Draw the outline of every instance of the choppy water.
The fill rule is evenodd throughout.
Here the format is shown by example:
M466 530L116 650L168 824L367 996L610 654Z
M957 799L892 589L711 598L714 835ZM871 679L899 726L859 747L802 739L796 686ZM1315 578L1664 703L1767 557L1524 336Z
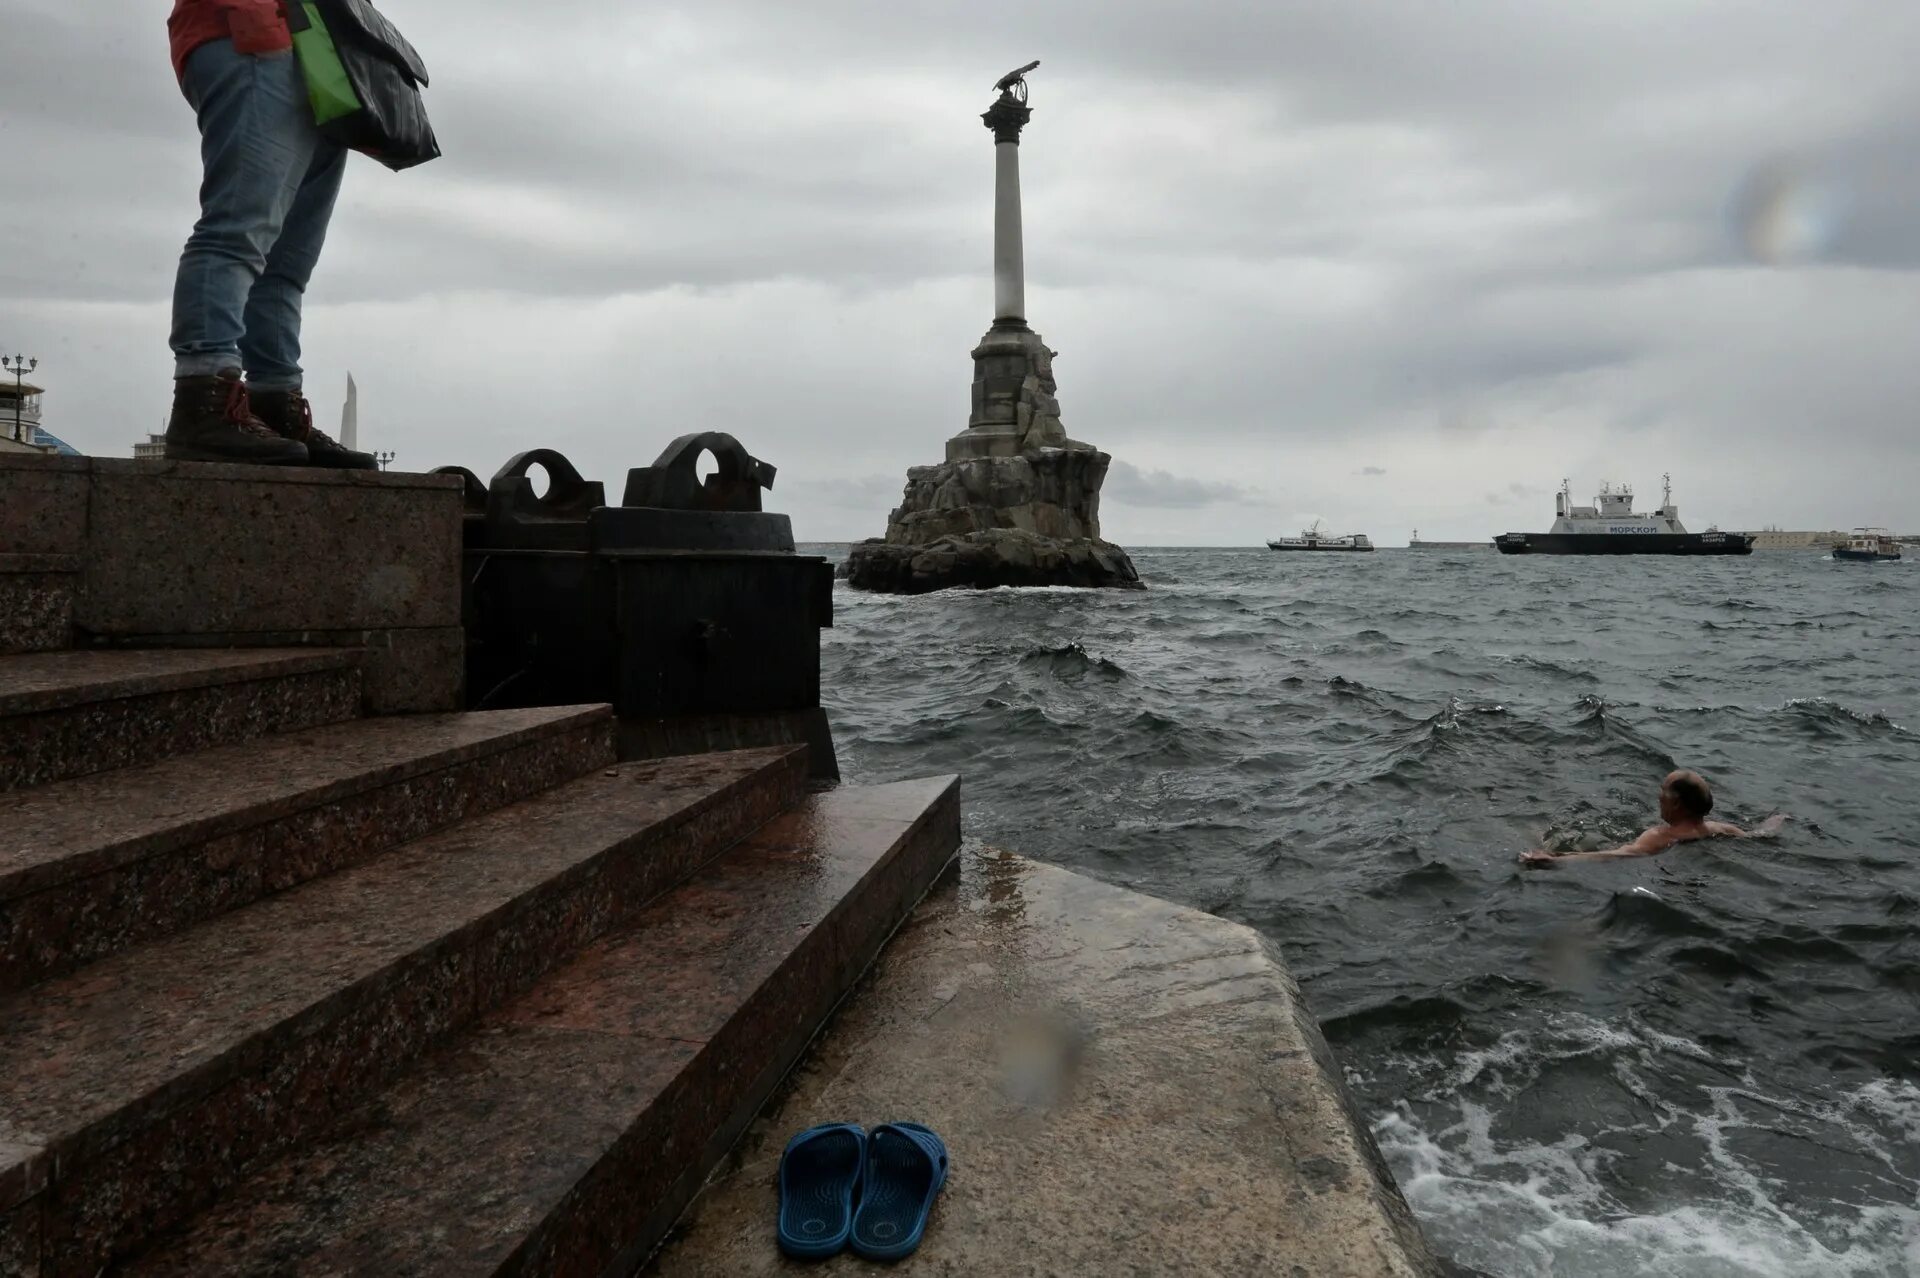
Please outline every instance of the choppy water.
M1150 592L1002 591L891 599L839 590L824 679L844 768L856 780L963 771L968 832L1032 855L1249 923L1282 944L1430 1238L1455 1264L1497 1275L1890 1275L1920 1272L1920 562L1860 567L1797 554L1719 560L1512 558L1466 551L1306 556L1248 549L1139 552ZM1707 773L1728 820L1794 815L1780 839L1693 845L1654 859L1520 871L1515 855L1546 836L1557 846L1625 839L1651 822L1658 778L1676 765Z

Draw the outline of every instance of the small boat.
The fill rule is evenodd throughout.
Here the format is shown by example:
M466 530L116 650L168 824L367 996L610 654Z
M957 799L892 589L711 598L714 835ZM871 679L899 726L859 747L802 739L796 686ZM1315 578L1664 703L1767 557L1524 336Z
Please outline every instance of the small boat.
M1495 538L1495 547L1503 554L1591 555L1596 554L1749 555L1755 538L1747 534L1721 531L1713 527L1702 533L1689 533L1679 521L1677 508L1672 504L1670 478L1663 476L1664 489L1661 507L1651 512L1633 512L1633 489L1603 484L1593 506L1577 506L1572 502L1570 484L1564 480L1556 499L1556 522L1546 533L1510 532Z
M1836 560L1859 562L1898 561L1903 557L1900 546L1885 528L1863 527L1854 529L1845 545L1836 545L1831 556Z
M1371 552L1376 548L1365 534L1331 535L1323 532L1318 520L1313 526L1303 531L1299 537L1268 540L1266 544L1270 550Z

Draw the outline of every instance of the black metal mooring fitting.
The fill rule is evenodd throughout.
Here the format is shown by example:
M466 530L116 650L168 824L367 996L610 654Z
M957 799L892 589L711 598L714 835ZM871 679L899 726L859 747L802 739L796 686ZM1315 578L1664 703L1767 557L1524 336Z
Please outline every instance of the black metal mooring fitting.
M720 432L701 432L681 436L668 445L652 466L630 469L622 502L623 506L695 511L756 512L762 511L761 491L772 489L777 468L750 455L734 436ZM695 468L702 453L710 453L715 459L717 470L702 483Z
M489 486L489 494L499 509L523 515L535 515L545 518L584 519L592 509L605 505L605 488L601 482L585 480L564 455L553 449L537 448L516 454L495 474ZM545 495L535 495L528 473L535 465L544 469L550 479Z

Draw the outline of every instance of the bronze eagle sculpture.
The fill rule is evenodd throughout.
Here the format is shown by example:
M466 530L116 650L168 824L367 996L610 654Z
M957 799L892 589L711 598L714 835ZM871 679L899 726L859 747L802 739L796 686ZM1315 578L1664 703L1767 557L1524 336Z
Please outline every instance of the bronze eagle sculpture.
M1023 82L1025 75L1040 66L1040 60L1035 60L1009 73L996 82L994 89L1004 93L1011 93L1015 87Z

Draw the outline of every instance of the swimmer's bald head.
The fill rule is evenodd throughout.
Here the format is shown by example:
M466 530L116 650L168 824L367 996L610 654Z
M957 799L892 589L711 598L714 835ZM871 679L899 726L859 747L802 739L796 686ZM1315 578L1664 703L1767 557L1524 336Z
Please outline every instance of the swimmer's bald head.
M1703 820L1713 809L1713 798L1711 788L1702 776L1690 770L1677 770L1667 775L1663 782L1660 795L1660 807L1663 818L1671 823L1680 820Z

